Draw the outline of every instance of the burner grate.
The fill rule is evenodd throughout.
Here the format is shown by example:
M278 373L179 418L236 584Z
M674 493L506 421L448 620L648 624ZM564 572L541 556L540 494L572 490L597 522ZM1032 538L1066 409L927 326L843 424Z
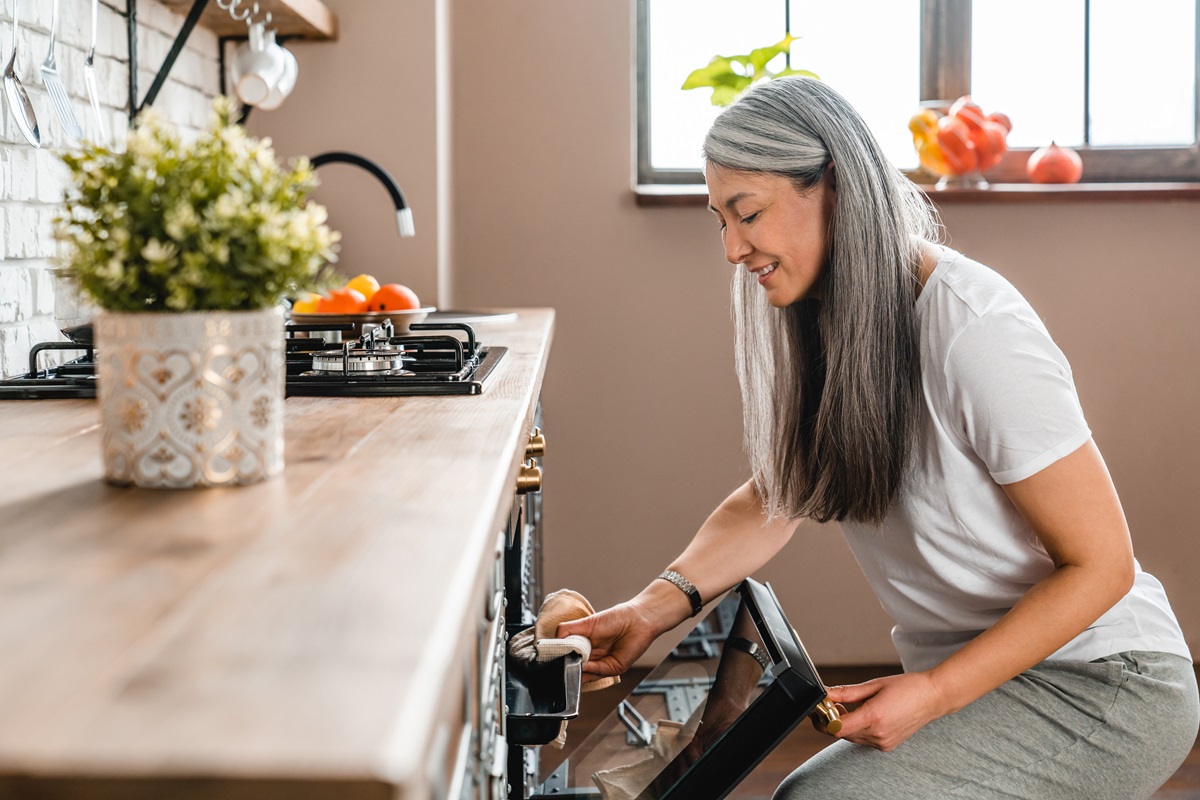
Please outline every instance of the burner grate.
M471 326L461 323L412 324L413 335L391 336L389 330L369 334L372 346L402 349L401 369L378 372L315 371L313 367L313 355L346 346L340 341L340 333L352 329L352 324L290 324L286 326L286 396L370 396L477 395L483 392L485 384L508 348L480 345ZM52 342L35 345L30 354L30 373L0 381L0 399L94 398L96 394L95 355L90 342ZM38 369L38 355L51 350L85 351L82 356L58 366ZM465 335L465 339L452 335L454 331Z

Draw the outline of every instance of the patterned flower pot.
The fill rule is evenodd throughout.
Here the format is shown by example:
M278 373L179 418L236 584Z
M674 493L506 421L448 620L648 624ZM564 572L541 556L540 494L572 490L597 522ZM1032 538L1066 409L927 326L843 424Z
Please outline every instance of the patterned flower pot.
M103 421L102 442L105 479L111 483L152 488L176 488L238 485L257 482L281 472L283 465L283 424L285 372L283 315L279 307L256 311L165 313L100 313L96 320L98 395Z

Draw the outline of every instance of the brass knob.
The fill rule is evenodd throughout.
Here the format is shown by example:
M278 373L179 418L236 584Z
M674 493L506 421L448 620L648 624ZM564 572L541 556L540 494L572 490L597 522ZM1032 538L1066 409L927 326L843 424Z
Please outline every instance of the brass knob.
M839 712L834 704L828 698L824 698L817 705L814 711L821 719L829 733L835 735L841 730L842 726Z
M531 460L522 464L517 477L517 488L516 490L518 494L525 494L539 491L541 487L542 475L541 469Z
M525 448L525 456L531 458L540 457L545 454L546 442L544 435L540 428L535 428L533 432L530 436Z

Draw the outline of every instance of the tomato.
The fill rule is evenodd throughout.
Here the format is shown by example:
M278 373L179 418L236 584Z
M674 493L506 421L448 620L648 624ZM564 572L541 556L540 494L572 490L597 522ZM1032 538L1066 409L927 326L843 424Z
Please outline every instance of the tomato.
M970 130L964 122L956 116L946 116L938 120L937 140L944 158L956 175L974 171L978 166L978 159L970 139Z
M1006 132L1002 125L996 121L986 120L981 128L970 131L970 138L977 155L978 163L978 170L982 172L987 170L999 163L1007 148L1005 136Z
M348 282L344 287L360 292L369 303L372 296L380 289L380 284L374 276L367 274L359 274Z
M321 298L318 303L317 311L321 313L334 313L338 314L361 313L366 310L366 300L362 293L354 289L341 288L331 290L327 295Z
M316 313L321 296L312 292L308 292L302 297L296 300L291 307L294 313Z
M372 312L385 311L396 311L417 309L421 307L418 297L412 290L401 284L392 283L381 286L368 303L367 310Z
M988 115L986 119L999 124L1005 129L1006 136L1012 129L1012 123L1010 118L1005 114L1001 112L995 112Z
M982 127L985 117L980 106L973 102L969 95L965 95L956 100L949 110L949 115L960 120L972 131L977 130Z

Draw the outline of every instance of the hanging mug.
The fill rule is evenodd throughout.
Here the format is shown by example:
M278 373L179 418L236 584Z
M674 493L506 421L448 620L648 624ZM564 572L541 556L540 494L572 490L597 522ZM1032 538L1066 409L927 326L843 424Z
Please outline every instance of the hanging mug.
M282 54L284 66L283 72L269 93L266 99L259 103L258 107L265 110L273 110L279 107L290 94L295 87L298 76L298 63L294 54L286 48L276 44L276 37L275 30L267 31L266 37L267 47L278 47Z
M287 66L287 51L275 42L273 32L269 40L262 22L250 24L248 41L239 46L232 62L234 87L239 98L248 105L258 106L267 101L284 76Z

